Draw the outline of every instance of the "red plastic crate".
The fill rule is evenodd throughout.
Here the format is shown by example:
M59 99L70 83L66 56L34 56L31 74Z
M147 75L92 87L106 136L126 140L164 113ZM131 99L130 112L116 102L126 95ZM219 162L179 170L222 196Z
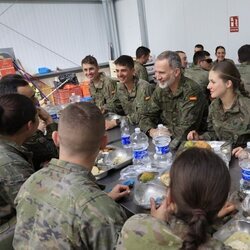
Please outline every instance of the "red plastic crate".
M0 69L11 68L13 68L14 67L13 62L11 58L6 58L8 59L0 59Z
M11 74L15 74L16 72L14 67L10 67L12 68L6 68L0 69L0 76L3 76Z
M59 89L53 93L53 96L55 105L63 104L68 103L69 103L69 99L73 92L76 95L80 95L82 98L82 91L80 86L76 86L69 89Z

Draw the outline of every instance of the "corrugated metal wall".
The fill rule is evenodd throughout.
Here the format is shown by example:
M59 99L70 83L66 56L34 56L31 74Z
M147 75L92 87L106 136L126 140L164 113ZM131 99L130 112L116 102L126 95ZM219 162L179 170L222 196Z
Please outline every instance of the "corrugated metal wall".
M62 3L58 4L44 3L37 3L33 4L29 3L23 4L15 4L0 16L0 48L13 47L17 58L19 59L27 71L31 73L35 73L38 67L46 66L54 71L56 67L63 68L68 68L80 65L81 60L85 55L90 54L95 55L99 62L106 62L109 58L109 51L105 27L103 8L101 3L96 3L92 4L88 3ZM0 14L12 3L0 3ZM48 48L44 48L24 37L22 35L26 36ZM70 60L68 61L48 50L49 49ZM21 35L3 25L6 25L21 33Z

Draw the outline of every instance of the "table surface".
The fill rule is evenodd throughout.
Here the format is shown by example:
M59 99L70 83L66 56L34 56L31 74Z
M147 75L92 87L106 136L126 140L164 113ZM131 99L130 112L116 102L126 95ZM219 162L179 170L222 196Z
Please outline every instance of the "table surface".
M125 210L129 216L134 214L143 213L149 213L149 210L146 210L139 206L134 203L133 198L133 187L128 197L126 197L119 201L120 204ZM229 171L231 178L231 192L238 190L239 190L239 182L241 177L241 173L240 169L238 165L238 160L234 158L231 159ZM98 184L101 184L106 186L105 191L108 192L118 183L122 183L119 181L120 175L120 170L117 170L113 169L109 171L108 176L100 180L98 180ZM119 128L115 128L107 132L108 136L108 144L112 144L116 146L122 147L121 143L120 142L120 130ZM150 152L154 152L154 146L151 139L149 141L149 150Z

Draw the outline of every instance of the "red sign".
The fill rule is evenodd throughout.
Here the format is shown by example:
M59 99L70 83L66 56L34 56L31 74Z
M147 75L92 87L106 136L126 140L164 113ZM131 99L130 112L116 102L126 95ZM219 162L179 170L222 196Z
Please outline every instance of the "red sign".
M237 16L231 16L229 20L230 24L230 32L239 32L239 17Z

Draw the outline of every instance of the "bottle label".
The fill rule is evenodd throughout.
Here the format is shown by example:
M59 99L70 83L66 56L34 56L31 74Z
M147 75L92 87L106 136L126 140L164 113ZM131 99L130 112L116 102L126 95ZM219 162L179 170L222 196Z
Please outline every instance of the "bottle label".
M133 158L136 159L142 159L147 156L148 156L148 152L147 149L145 150L139 150L141 151L137 150L139 151L135 150L133 152Z
M250 169L243 169L241 170L242 176L245 175L249 175L250 177Z
M125 135L121 137L121 141L122 145L129 145L131 143L130 140L130 136L129 135Z
M160 147L156 146L155 149L156 153L162 155L166 154L170 152L169 147L170 146L166 146Z
M55 113L49 115L52 117L53 121L58 121L58 119L59 119L57 114Z

